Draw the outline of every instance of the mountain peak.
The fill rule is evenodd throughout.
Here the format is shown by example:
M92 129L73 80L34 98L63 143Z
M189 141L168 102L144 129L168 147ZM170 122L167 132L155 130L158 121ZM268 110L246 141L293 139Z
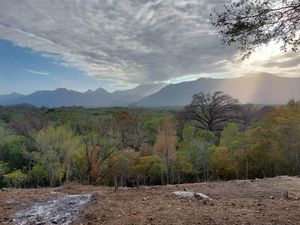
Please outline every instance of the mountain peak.
M107 93L107 92L104 88L100 87L98 88L93 92L100 93Z

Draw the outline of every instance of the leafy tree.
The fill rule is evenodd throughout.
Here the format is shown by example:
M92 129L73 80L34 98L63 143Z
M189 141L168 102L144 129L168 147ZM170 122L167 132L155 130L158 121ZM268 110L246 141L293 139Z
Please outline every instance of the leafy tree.
M141 157L138 159L137 166L138 170L140 173L144 184L153 184L153 182L158 182L158 181L161 177L161 183L163 184L162 178L162 174L164 173L163 159L158 156L154 156L156 155L152 156L147 156Z
M223 43L227 46L239 41L241 50L245 53L244 57L249 56L255 49L257 47L261 45L266 44L274 40L282 43L282 50L292 49L293 51L297 51L300 44L299 28L300 24L300 4L298 0L236 0L231 0L225 5L225 9L221 12L217 12L212 17L212 23L215 27L219 28Z
M136 177L135 172L136 174L136 163L138 159L139 155L140 154L133 149L127 148L120 151L119 152L116 148L115 151L112 155L108 160L108 164L110 165L110 175L112 175L115 189L115 192L118 188L119 184L122 186L127 183L130 187L135 185Z
M78 140L73 136L73 132L69 129L65 127L58 127L56 128L52 126L48 126L47 128L42 130L37 134L36 139L36 145L40 154L37 163L41 165L46 168L47 168L48 174L50 181L50 186L54 186L57 182L61 183L63 178L68 175L68 170L70 162L70 157L71 151L75 151L79 144Z
M3 161L7 162L7 166L9 170L20 169L21 169L27 165L26 161L23 154L23 143L21 139L15 136L8 136L6 140L0 144L0 160Z
M225 179L225 180L234 178L235 172L234 163L232 160L230 153L228 149L224 147L217 147L213 152L212 156L213 172L216 177L220 179Z
M215 137L213 133L208 131L197 131L196 128L190 125L186 125L183 130L182 140L179 144L178 149L179 149L179 153L190 166L192 170L194 175L196 175L198 183L200 179L199 175L203 175L203 179L206 180L208 179L209 165L211 154L211 149L213 146L215 141ZM187 164L184 166L187 168Z
M6 163L5 162L1 162L0 160L0 187L4 186L3 181L3 176L6 172Z
M42 186L44 187L47 183L48 185L49 177L47 168L41 165L35 165L28 173L29 178L38 188L38 186Z
M289 101L289 103L285 106L278 107L266 115L262 123L263 126L271 132L276 134L273 142L278 144L283 152L285 160L287 161L288 169L287 173L294 174L300 174L300 141L299 143L300 137L300 103L293 101ZM276 138L280 139L279 144Z
M252 145L251 150L249 156L252 162L252 177L271 177L276 176L281 174L281 171L284 171L284 165L285 163L283 151L280 145L280 135L277 131L270 127L266 126L260 126L249 131L249 134L252 139Z
M18 188L24 185L28 178L28 175L24 173L20 170L17 170L10 173L4 175L4 179L7 184L12 186L16 188Z
M6 163L0 161L0 179L6 172Z
M244 173L245 177L243 178L248 179L249 173L249 156L251 149L252 142L251 135L249 135L249 132L241 132L240 133L238 124L234 123L230 123L227 127L225 127L222 133L220 142L220 146L225 147L229 152L232 162L233 160L235 170L236 178L237 179L239 179L241 174Z

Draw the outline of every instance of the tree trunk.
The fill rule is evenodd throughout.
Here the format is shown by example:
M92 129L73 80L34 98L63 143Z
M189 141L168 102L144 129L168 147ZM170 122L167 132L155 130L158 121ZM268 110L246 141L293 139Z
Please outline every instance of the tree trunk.
M115 174L114 176L114 191L116 192L118 189L118 178Z

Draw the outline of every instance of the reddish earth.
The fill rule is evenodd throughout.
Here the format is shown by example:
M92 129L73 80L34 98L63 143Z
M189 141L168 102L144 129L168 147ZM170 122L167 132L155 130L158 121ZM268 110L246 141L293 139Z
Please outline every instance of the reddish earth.
M224 224L236 225L245 224L271 224L300 225L300 201L298 200L300 196L300 178L294 177L278 177L276 178L239 181L210 182L195 184L185 184L177 185L131 188L121 188L115 193L112 188L104 187L82 186L73 184L69 184L59 188L29 189L8 189L0 192L0 224L14 224L11 219L16 212L26 208L37 202L42 202L69 194L93 194L93 201L86 205L73 224L96 224L119 225L146 225L163 224L174 225L205 224L203 225ZM187 199L177 197L169 193L176 191L182 191L185 190L204 193L213 199L213 203L207 202L197 199Z

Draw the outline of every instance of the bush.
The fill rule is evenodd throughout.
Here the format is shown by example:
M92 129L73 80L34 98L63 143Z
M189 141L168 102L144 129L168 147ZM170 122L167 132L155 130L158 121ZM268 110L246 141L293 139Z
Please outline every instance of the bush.
M4 175L4 179L6 183L8 186L12 186L17 188L20 187L25 184L28 179L28 175L24 173L20 170L17 170L15 171Z
M46 168L40 165L35 165L28 173L29 177L33 183L37 186L45 186L45 183L49 183L49 179L48 172Z

